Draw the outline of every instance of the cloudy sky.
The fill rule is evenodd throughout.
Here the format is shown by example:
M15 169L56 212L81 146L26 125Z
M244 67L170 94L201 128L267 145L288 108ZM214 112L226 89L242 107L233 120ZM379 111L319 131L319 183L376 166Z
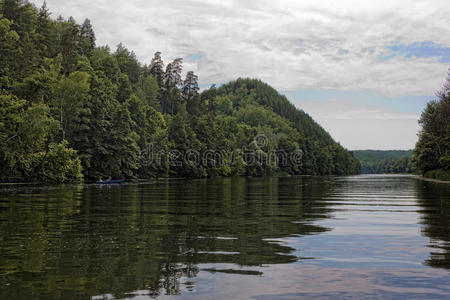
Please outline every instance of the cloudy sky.
M90 19L94 27L98 45L108 45L113 49L121 42L136 54L141 62L149 64L154 52L161 51L166 62L176 57L184 57L184 71L192 70L199 75L201 85L205 87L213 83L220 84L239 77L259 78L273 86L316 120L338 141L349 149L408 149L414 147L418 128L417 121L420 113L443 83L450 64L450 6L447 0L382 0L372 1L354 0L304 0L278 1L268 0L162 0L46 0L54 18L61 14L65 17L73 16L79 24L86 18ZM37 6L41 6L43 0L33 0Z

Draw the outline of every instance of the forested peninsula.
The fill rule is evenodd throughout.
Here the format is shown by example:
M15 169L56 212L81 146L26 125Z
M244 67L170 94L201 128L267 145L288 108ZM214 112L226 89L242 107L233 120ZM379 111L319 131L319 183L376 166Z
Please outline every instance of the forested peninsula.
M261 176L275 174L355 174L360 172L360 163L307 114L295 108L287 99L265 83L252 79L239 79L219 87L212 86L200 92L197 76L190 70L182 79L182 58L177 58L165 65L158 51L147 65L139 63L134 53L121 44L112 52L108 46L98 47L93 29L88 18L79 26L72 17L66 20L62 17L53 19L45 4L39 9L26 1L3 0L0 9L0 180L4 182L24 181L55 182L94 181L105 177L132 179L162 177Z

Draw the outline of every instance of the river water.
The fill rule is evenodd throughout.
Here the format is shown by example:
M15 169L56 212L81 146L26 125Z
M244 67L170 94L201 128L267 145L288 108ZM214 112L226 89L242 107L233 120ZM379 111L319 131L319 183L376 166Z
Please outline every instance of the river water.
M450 184L423 181L411 176L377 175L362 175L349 177L284 177L189 180L179 179L159 180L146 184L132 184L112 186L3 186L0 191L0 299L147 299L151 298L228 299L371 298L450 299Z

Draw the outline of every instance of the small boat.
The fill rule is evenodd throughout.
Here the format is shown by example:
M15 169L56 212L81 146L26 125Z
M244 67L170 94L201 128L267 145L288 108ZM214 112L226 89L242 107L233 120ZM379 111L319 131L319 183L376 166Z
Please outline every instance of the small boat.
M125 179L118 179L116 180L103 180L105 181L101 180L96 182L96 184L120 184L125 182Z

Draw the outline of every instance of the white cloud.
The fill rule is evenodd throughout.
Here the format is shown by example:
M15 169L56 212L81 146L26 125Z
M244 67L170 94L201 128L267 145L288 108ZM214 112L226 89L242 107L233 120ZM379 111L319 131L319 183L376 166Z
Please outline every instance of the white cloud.
M76 1L60 0L47 0L48 6L55 15L74 16L79 23L86 17L90 18L94 26L99 44L107 44L114 48L120 41L135 52L142 62L149 63L154 52L162 51L167 60L200 52L204 56L198 61L186 61L184 66L197 72L201 83L224 82L237 77L251 77L260 78L280 90L329 89L356 90L369 90L388 95L431 95L443 81L448 66L433 58L406 59L399 56L380 63L379 57L385 50L386 46L399 43L407 45L415 42L430 41L443 46L450 46L450 29L448 22L450 7L447 1L427 0L337 1L333 0L271 1L226 1L186 0L180 1L164 0L128 0L80 0ZM34 0L35 5L41 6L41 0Z
M389 56L388 45L406 45L428 41L444 47L450 47L449 5L447 0L380 0L376 1L358 0L292 0L288 1L258 0L91 0L46 0L55 18L60 14L66 17L73 16L80 24L86 17L92 21L99 45L108 45L113 49L121 42L136 53L141 62L149 64L154 52L161 51L166 62L177 57L185 57L184 70L192 70L198 73L200 84L223 83L238 77L260 78L282 92L310 90L371 91L375 94L392 97L401 95L420 96L431 96L443 83L448 66L435 57L408 59L398 55L385 60L379 58ZM317 101L302 102L301 107L323 126L337 140L350 149L405 149L414 147L418 127L417 123L418 115L407 113L408 108L393 110L386 105L372 107L363 102L330 98L324 103ZM200 59L187 59L188 55L201 53ZM32 0L39 7L43 0Z
M387 119L382 121L374 119L357 119L351 120L327 119L317 118L316 120L326 129L328 129L333 138L338 141L347 148L353 150L375 149L382 150L402 149L404 150L413 149L417 140L416 134L418 129L417 120L409 119Z
M419 116L415 114L397 111L392 109L375 107L349 100L343 99L332 99L324 102L310 101L304 101L296 107L303 109L331 134L333 138L349 149L353 150L370 149L412 149L417 141L418 123Z

